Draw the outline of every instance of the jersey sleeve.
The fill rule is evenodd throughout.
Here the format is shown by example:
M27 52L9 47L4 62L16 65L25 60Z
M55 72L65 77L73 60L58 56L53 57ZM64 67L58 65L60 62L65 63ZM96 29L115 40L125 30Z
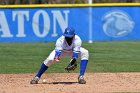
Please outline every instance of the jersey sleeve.
M56 42L55 47L55 58L59 57L61 55L62 49L62 43L60 39L59 38Z
M75 41L74 45L73 52L80 52L80 48L82 44L82 42L80 38L77 38Z
M62 42L59 38L56 42L55 47L55 51L61 51L62 49Z
M78 39L75 39L74 47L72 57L73 59L77 59L78 57L78 55L80 51L80 49L82 42L80 38L76 38Z

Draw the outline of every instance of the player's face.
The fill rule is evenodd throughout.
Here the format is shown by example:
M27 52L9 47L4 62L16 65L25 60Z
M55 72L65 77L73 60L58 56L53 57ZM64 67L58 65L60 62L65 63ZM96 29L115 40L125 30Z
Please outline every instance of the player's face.
M65 39L69 46L72 44L73 37L65 37Z

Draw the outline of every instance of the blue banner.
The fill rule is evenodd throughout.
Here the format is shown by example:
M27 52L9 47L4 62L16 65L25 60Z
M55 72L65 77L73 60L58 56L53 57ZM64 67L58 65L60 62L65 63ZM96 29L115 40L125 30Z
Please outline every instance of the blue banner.
M62 34L67 26L71 26L71 27L75 28L76 32L81 38L83 41L87 41L92 40L92 41L121 40L140 40L140 30L139 26L140 22L140 7L71 7L69 8L12 8L0 9L0 42L53 42L62 35Z

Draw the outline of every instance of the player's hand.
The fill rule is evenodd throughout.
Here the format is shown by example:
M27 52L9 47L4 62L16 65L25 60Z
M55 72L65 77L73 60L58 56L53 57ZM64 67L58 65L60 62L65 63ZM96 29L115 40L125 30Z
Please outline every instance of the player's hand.
M69 71L67 72L74 71L77 67L77 63L75 58L73 59L71 59L69 63L65 69L65 70Z
M60 57L56 57L55 56L54 61L59 62L60 61Z

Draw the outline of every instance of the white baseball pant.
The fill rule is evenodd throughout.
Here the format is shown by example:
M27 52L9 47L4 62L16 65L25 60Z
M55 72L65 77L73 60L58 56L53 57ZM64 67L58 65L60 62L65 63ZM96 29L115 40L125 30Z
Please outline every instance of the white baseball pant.
M45 59L44 64L49 67L50 66L55 63L54 59L55 55L55 50L53 50L48 57L48 58ZM89 53L87 49L86 51L86 49L81 47L80 50L79 56L81 59L82 60L88 60L89 56ZM60 59L66 57L66 56L71 57L72 57L72 53L74 52L70 51L62 50L61 54Z

